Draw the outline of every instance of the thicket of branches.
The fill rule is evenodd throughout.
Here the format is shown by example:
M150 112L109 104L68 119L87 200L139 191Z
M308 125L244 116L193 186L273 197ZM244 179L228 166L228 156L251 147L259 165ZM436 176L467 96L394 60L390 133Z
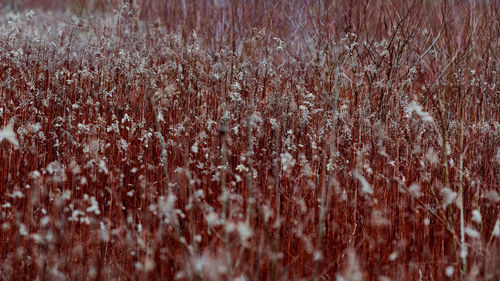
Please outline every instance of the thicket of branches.
M203 1L24 1L4 1L0 16L0 154L0 277L10 280L498 280L500 253L500 6L498 1L284 1L235 0Z

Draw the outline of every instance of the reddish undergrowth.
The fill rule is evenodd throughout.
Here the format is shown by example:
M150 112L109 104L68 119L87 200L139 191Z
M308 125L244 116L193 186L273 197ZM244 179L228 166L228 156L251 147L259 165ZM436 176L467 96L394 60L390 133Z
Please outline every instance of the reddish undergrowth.
M0 125L0 278L12 280L499 280L500 193L500 9L498 1L228 1L64 1L5 1L0 20Z

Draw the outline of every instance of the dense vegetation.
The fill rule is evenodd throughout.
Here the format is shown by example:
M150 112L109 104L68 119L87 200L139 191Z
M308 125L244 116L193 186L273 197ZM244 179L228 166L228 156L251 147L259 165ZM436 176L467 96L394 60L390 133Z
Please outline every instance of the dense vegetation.
M0 277L4 280L456 280L500 280L500 1L361 1L243 0L29 1L2 1L0 16L0 146Z

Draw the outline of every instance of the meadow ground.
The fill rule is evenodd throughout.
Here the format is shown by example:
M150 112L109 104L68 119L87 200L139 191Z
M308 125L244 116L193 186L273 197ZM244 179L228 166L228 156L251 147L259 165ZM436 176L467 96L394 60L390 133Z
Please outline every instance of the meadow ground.
M409 1L192 0L174 1L147 0L3 1L0 11L0 280L449 280L500 280L500 1Z

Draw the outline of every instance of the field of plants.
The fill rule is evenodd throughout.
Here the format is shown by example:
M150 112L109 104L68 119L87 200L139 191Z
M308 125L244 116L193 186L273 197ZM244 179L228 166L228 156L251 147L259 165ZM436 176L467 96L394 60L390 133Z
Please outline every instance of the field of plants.
M398 0L170 0L0 0L0 280L313 280L359 281L364 280L500 280L500 1Z

